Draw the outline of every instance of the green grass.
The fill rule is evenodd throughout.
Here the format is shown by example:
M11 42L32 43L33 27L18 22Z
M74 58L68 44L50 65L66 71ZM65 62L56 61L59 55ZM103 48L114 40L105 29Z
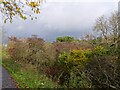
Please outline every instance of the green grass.
M5 59L2 61L2 65L7 69L10 74L15 80L17 83L20 89L21 88L55 88L59 87L59 85L51 80L51 79L42 74L39 74L35 71L37 70L34 70L33 66L29 65L25 66L19 64L12 60L9 60Z
M0 52L0 56L2 56L2 62L1 62L0 63L1 64L3 65L2 66L6 68L6 69L9 73L15 80L17 83L19 88L55 88L59 87L59 85L51 80L51 79L42 74L39 73L39 75L36 69L34 68L35 67L29 64L24 64L24 65L14 61L15 60L11 60L8 58L6 57L8 56L5 50L1 50ZM0 58L0 62L1 60Z

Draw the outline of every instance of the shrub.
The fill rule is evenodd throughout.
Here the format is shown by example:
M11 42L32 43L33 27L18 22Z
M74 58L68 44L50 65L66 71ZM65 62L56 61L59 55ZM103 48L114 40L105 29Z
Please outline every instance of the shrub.
M90 83L87 79L86 74L83 72L76 72L78 73L74 72L71 72L70 76L71 76L69 80L69 87L72 88L90 88Z
M28 63L32 64L36 67L38 71L44 73L51 78L56 81L61 85L68 87L74 88L74 87L78 88L85 87L106 87L119 88L120 86L118 82L119 82L119 72L118 74L119 64L118 66L117 61L118 57L116 55L112 56L109 54L107 53L111 50L108 50L108 47L106 48L102 46L91 47L91 46L85 44L87 43L82 44L77 42L57 42L53 43L45 42L43 39L34 37L25 39L18 39L14 37L10 40L7 50L8 48L8 51L10 58L18 62L22 64L20 65L24 65L24 63Z
M56 38L56 41L59 42L73 42L75 40L74 37L66 36L62 37L60 37Z
M86 80L84 81L84 79L82 79L82 77L80 73L84 71L83 70L85 66L89 60L88 55L92 52L89 50L84 50L81 49L77 50L73 50L70 52L64 52L59 55L59 58L57 63L58 67L62 67L62 71L59 70L58 72L59 74L58 78L60 83L61 84L63 85L64 84L68 86L68 87L71 86L71 88L74 81L74 84L76 84L77 87L80 87L82 83L83 82L87 82L86 81ZM81 78L81 80L78 85L78 83L77 83L79 80L78 78ZM71 80L74 78L76 78L76 79L75 81ZM73 72L74 74L74 75L72 74ZM74 88L75 85L73 85ZM84 77L86 77L85 75Z
M117 62L117 56L112 56L108 54L107 53L108 50L105 48L101 46L97 46L92 52L92 54L91 61L87 63L86 67L85 65L85 70L87 77L91 83L92 88L93 87L100 88L120 88L118 76L119 74L117 72L117 65L116 60Z
M33 38L21 39L14 38L16 39L12 38L14 39L10 39L8 46L8 52L10 56L10 58L16 61L18 61L22 63L30 63L36 65L38 65L40 60L39 59L41 58L37 57L39 58L35 58L40 55L36 54L39 52L41 56L42 54L43 56L43 50L44 40L43 40L39 38L35 38L31 37Z
M94 55L106 55L107 54L107 50L103 47L101 46L96 46L93 52Z
M85 52L86 51L81 49L79 50L74 50L69 53L63 52L64 53L60 54L59 59L60 63L68 64L72 64L74 66L81 65L79 66L84 66L84 65L88 59L86 56Z

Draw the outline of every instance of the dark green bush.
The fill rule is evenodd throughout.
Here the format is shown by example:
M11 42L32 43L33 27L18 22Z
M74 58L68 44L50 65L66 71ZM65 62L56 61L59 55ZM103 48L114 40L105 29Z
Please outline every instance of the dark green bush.
M63 36L65 37L60 37L56 38L56 41L59 42L73 42L75 40L74 37L68 36Z

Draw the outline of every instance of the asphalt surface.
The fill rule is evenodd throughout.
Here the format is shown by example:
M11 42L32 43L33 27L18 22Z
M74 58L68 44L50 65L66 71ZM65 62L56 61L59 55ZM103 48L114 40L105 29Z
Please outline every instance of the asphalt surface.
M0 67L1 69L0 69L2 73L2 78L1 78L1 75L0 75L0 80L2 81L2 88L16 88L16 85L14 81L7 71L4 67L2 67L1 64ZM2 79L2 80L1 79ZM0 83L1 84L1 83ZM1 87L0 87L1 88Z
M0 90L2 89L2 67L0 63Z

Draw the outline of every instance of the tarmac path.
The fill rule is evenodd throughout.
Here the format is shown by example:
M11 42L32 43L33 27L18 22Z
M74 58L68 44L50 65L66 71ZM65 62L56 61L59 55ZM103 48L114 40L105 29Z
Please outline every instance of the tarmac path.
M2 72L2 78L1 78L1 75L0 75L0 79L2 79L2 80L0 80L0 81L2 81L2 82L0 82L1 85L0 86L2 86L2 88L16 88L16 84L5 68L3 67L0 64L1 72ZM2 84L1 83L2 83ZM1 87L0 87L1 88Z

